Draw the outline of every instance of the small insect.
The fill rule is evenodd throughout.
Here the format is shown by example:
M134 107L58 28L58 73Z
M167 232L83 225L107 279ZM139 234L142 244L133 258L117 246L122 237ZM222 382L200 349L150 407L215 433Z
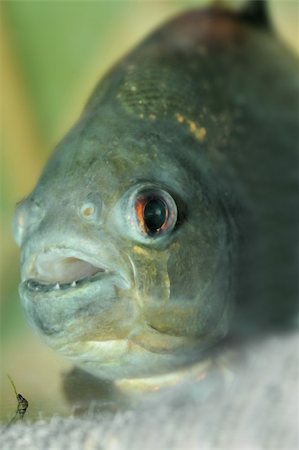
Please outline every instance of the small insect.
M17 392L15 385L13 381L9 375L7 375L9 379L15 393L17 401L17 409L15 414L8 424L9 425L19 420L23 419L29 405L28 401L20 394L18 393Z

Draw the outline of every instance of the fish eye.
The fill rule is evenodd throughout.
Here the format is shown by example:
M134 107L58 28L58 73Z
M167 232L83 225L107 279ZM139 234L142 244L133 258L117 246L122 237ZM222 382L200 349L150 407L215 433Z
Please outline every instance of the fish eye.
M160 189L144 189L134 194L132 200L132 206L131 213L135 225L138 231L145 237L149 237L154 238L171 232L176 224L177 218L177 209L175 201L169 193Z

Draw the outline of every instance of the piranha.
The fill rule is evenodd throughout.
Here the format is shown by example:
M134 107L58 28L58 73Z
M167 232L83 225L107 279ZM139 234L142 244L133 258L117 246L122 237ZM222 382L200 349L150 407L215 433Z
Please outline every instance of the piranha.
M276 36L271 27L249 17L217 8L186 12L155 31L112 68L95 89L78 121L59 144L47 164L33 192L17 206L14 219L14 236L21 249L21 274L20 295L23 308L31 326L43 337L47 344L73 361L75 365L101 379L112 380L148 378L176 372L195 365L232 330L242 327L252 316L265 327L278 321L287 323L294 311L296 258L298 193L298 60Z

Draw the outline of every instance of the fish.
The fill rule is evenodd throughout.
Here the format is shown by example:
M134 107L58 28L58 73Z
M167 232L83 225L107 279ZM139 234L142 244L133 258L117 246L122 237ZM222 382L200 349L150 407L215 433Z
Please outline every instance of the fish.
M285 326L293 321L296 307L296 248L298 224L298 59L275 35L272 29L241 14L214 7L184 13L156 29L108 72L96 87L77 122L57 146L33 191L16 208L13 227L15 239L20 247L21 282L19 290L22 306L29 323L48 345L68 358L78 367L99 379L114 380L160 377L193 367L229 336L240 331L263 329L273 325Z

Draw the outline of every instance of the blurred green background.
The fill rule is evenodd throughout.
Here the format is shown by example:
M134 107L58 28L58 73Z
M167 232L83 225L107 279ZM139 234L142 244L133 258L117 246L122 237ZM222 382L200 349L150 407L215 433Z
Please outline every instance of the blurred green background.
M54 146L76 119L96 82L111 65L151 30L180 11L211 2L203 0L186 0L182 2L163 1L44 1L1 1L1 21L0 35L1 51L1 200L1 241L0 278L1 324L0 419L7 420L12 417L16 408L16 400L6 374L10 374L20 392L31 402L27 417L36 418L41 413L45 417L54 413L69 414L69 408L64 402L59 383L60 374L71 366L41 343L26 325L19 303L17 289L19 275L18 262L18 251L11 234L11 220L15 204L34 187L42 168ZM270 2L273 22L285 39L295 48L298 34L298 2ZM241 7L241 2L225 2L231 4Z

